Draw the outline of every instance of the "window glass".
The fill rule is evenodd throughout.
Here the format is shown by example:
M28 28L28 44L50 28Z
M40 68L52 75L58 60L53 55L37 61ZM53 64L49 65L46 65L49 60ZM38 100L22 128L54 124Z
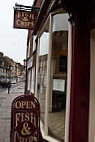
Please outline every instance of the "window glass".
M30 83L31 79L30 81L31 77L31 70L28 70L28 90L30 90Z
M33 53L36 49L36 40L37 36L33 36L33 51L32 51Z
M27 55L29 59L30 55L30 42L29 40L28 51L28 55Z
M45 109L46 95L47 79L47 62L48 56L49 40L49 34L47 28L48 27L46 24L46 27L40 38L40 42L39 55L39 62L38 77L38 96L40 104L41 112L41 120L44 125L46 123L44 123L45 121Z
M48 125L49 135L62 142L64 142L65 134L65 121L66 103L66 95L67 77L67 65L68 47L68 25L66 25L67 22L68 24L68 21L65 21L65 24L66 30L65 28L58 30L59 28L58 29L53 31L52 36L52 53L51 60L50 77L50 86L49 103L49 112ZM55 19L54 23L55 21L54 26L56 26L56 21ZM61 20L57 21L57 26L58 24ZM65 15L66 19L63 20L68 20L67 19L66 14ZM59 20L61 17L62 16L57 17ZM63 23L64 25L64 21L60 23L62 24ZM65 14L60 14L63 15Z
M32 70L32 74L31 87L31 91L34 95L35 83L35 67L33 67Z
M65 121L66 103L66 95L67 77L67 65L68 47L68 25L66 25L67 22L68 24L68 21L65 21L65 25L59 30L59 26L58 27L58 28L52 27L56 30L52 30L52 52L51 57L50 76L50 85L49 92L48 97L49 95L48 108L48 114L49 112L48 119L48 135L55 138L62 142L64 142L65 132ZM40 38L39 58L38 80L38 96L40 104L41 110L41 120L44 125L42 126L45 126L45 112L46 100L47 79L47 70L48 60L49 54L48 56L49 42L49 31L48 33L49 23L45 28L45 29ZM63 20L62 21L64 25L64 21L65 20L69 19L66 16L66 12L65 14L64 20ZM55 26L56 24L56 19L54 24L53 22L53 26ZM57 26L58 25L59 25L58 23L61 20L57 20ZM62 16L58 17L56 17L60 19L61 17ZM54 18L53 21L54 23ZM42 127L45 128L47 127Z

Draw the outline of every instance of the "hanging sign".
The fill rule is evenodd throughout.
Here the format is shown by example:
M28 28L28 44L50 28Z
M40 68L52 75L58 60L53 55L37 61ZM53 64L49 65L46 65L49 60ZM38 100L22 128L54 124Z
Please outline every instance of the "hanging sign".
M14 9L14 28L27 29L33 29L34 27L35 18L36 12L34 15L34 12L22 11L24 10L18 10Z
M40 123L40 112L39 103L35 97L31 96L27 96L23 95L24 96L20 96L15 99L12 104L12 109L11 130L10 140L12 140L9 142L39 142Z

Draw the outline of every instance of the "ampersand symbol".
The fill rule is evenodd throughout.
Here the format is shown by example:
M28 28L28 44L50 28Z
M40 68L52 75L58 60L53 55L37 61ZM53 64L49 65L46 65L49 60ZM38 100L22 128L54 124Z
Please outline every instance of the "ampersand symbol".
M30 135L31 133L30 129L32 129L28 127L28 123L26 121L23 125L23 127L21 131L21 134L25 136L26 135Z

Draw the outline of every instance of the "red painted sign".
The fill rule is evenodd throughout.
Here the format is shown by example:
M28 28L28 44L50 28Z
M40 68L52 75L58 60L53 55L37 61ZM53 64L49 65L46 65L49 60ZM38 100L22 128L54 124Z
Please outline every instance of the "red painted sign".
M14 10L14 28L27 29L33 29L34 27L34 25L36 14L37 13L25 11L19 10Z
M17 97L13 102L12 105L12 112L11 129L11 136L10 141L13 142L39 142L40 125L40 110L39 103L35 97L31 96L21 96Z

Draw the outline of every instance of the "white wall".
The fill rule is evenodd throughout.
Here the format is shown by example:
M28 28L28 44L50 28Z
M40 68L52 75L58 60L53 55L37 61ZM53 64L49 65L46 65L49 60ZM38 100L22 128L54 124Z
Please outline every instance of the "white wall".
M89 117L89 142L95 142L95 30L93 30L92 32L91 30L90 43L90 49L91 58L90 61L91 59L90 63L91 61L90 72L90 102Z

